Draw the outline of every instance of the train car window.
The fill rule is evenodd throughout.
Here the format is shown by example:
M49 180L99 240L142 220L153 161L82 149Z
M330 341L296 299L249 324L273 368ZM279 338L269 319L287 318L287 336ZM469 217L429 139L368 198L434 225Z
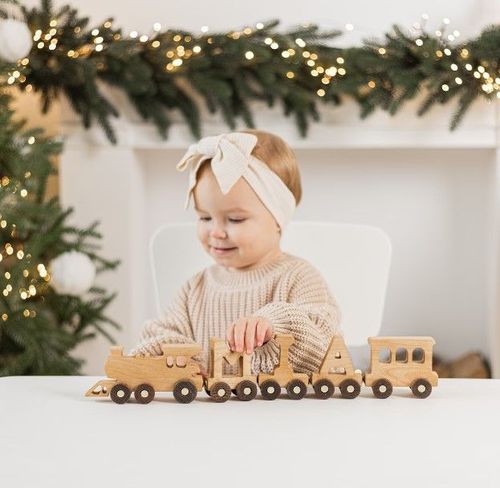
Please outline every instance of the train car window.
M166 366L170 368L174 366L174 357L172 356L167 356L166 361Z
M395 358L396 362L407 363L408 361L408 352L406 348L402 348L402 347L396 350Z
M340 351L336 351L335 354L335 358L337 359L341 359L341 353Z
M415 362L420 363L424 363L425 359L425 353L423 349L421 348L415 348L412 353L412 361Z
M177 356L176 359L176 366L181 368L186 367L187 361L186 357L184 356Z
M380 349L379 353L378 358L379 363L390 363L391 361L391 353L390 349L385 347L385 348Z

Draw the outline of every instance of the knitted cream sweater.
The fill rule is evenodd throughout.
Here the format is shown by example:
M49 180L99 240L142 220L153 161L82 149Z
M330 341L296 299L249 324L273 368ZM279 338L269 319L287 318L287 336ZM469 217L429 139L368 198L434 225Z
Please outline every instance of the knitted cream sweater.
M334 297L318 270L305 260L287 253L282 254L263 266L246 271L230 270L220 265L213 265L196 274L183 285L175 299L165 311L162 318L146 322L142 334L141 341L129 354L145 353L161 355L160 343L200 343L203 347L203 352L197 359L204 368L208 368L208 350L210 337L226 338L226 329L240 317L259 316L267 318L272 325L275 333L292 334L296 340L289 350L289 359L294 370L298 372L310 372L318 370L333 333L340 333L340 312ZM279 346L273 338L262 346L255 349L251 359L252 373L271 372L279 362ZM236 372L226 364L225 373Z

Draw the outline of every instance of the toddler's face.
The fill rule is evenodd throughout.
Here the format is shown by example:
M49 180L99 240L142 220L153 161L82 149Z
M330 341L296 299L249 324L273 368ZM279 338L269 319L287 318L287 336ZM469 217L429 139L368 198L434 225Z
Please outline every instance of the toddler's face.
M231 269L251 269L269 261L281 253L279 228L274 218L258 197L244 178L240 178L226 195L222 193L209 164L205 164L200 171L197 183L193 193L196 211L198 215L198 237L204 248L217 263Z

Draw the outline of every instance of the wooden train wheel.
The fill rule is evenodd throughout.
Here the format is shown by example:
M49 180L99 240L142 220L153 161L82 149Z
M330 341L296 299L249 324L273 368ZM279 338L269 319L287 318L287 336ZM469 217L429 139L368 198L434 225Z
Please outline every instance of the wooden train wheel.
M236 395L240 401L248 401L252 400L256 397L257 393L257 387L255 383L249 380L243 380L237 385L236 390Z
M372 386L372 390L375 397L382 399L388 398L392 394L393 390L392 384L388 380L384 379L379 379L374 382Z
M141 384L135 389L134 394L135 398L137 402L143 404L147 404L151 402L154 398L155 394L155 390L151 385L147 384Z
M274 380L265 380L260 386L262 397L267 400L274 400L280 395L281 389L280 385Z
M181 380L176 383L173 390L173 394L175 399L180 403L184 403L186 404L191 402L195 399L197 395L197 391L195 385L191 381L185 380Z
M320 399L327 399L333 397L335 387L331 381L327 379L320 379L314 383L313 388L315 392L316 397Z
M416 379L410 387L414 395L419 398L427 398L431 394L432 390L432 386L430 382L424 379Z
M297 379L293 379L287 384L286 388L289 398L295 400L299 400L303 398L306 394L307 388L306 384L302 381Z
M131 391L126 385L122 384L117 384L111 389L110 396L113 401L118 404L122 404L126 403L129 399L131 395Z
M227 401L231 396L231 388L227 383L223 382L217 382L211 387L210 392L210 396L215 402L222 403Z
M353 399L357 397L360 393L361 388L359 383L352 379L345 379L339 386L341 393L341 397L348 399Z

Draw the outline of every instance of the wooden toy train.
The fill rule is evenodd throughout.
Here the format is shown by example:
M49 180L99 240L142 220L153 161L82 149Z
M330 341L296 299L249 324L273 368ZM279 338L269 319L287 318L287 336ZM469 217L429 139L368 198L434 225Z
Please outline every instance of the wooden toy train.
M202 388L215 402L225 402L234 394L239 400L246 401L256 398L258 386L265 400L276 400L284 387L290 399L301 399L306 395L308 383L312 385L317 398L324 399L332 397L336 387L343 398L353 399L359 395L363 383L372 389L375 398L386 398L391 395L394 387L409 387L417 398L427 398L438 381L438 374L432 370L432 348L435 343L432 337L369 337L368 342L371 349L370 369L364 373L354 369L350 355L342 336L333 336L318 372L310 374L294 372L288 361L289 349L295 340L292 335L274 335L280 347L280 362L271 373L251 374L250 355L231 351L225 340L212 338L210 342L209 375L203 379L198 363L192 358L202 351L202 346L195 344L167 344L162 347L163 355L151 357L123 356L123 347L113 346L105 365L105 371L109 378L99 381L87 391L86 396L110 396L113 401L120 404L127 402L133 392L138 403L147 404L153 400L156 391L173 392L174 398L181 403L191 403ZM224 374L223 367L225 362L237 368L238 373L230 375Z

